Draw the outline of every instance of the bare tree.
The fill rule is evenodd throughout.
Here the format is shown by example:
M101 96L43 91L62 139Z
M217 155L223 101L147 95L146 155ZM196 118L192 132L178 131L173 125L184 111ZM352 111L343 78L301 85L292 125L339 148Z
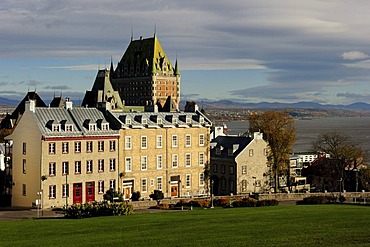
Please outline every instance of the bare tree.
M249 115L249 131L252 132L260 131L264 134L264 138L268 143L270 150L268 154L268 160L272 166L272 171L274 179L275 185L275 192L279 191L278 190L278 177L287 173L289 162L290 153L293 151L293 146L295 142L296 138L296 129L293 116L292 118L287 111L283 112L273 111L268 111L264 112L258 113L253 113Z

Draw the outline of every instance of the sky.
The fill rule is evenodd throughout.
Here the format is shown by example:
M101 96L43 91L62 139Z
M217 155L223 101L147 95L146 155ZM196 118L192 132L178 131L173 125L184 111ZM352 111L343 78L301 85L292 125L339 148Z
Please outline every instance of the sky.
M154 32L173 65L177 58L181 74L181 100L230 100L240 102L291 102L309 101L324 104L350 104L356 102L370 103L370 1L366 0L248 0L202 0L148 0L144 1L130 0L33 0L1 0L0 8L0 97L22 99L28 91L36 90L45 101L52 99L53 95L68 97L75 101L81 101L86 90L90 90L99 68L109 67L111 59L117 64L129 44L132 34L135 39L153 37Z

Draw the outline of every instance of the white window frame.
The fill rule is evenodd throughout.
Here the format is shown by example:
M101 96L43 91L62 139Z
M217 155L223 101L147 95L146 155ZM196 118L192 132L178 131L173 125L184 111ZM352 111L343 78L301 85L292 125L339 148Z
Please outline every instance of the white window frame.
M148 191L148 187L147 178L142 178L141 181L141 192L146 193Z
M116 159L114 158L110 158L109 166L109 170L112 172L116 170Z
M110 182L110 189L111 189L115 190L116 186L116 180L115 179L111 179Z
M187 188L191 188L191 174L186 174L185 179L185 187Z
M69 142L62 142L62 153L64 154L68 154L69 152Z
M54 142L50 142L49 145L49 154L56 154L56 143Z
M75 161L75 174L81 174L81 161Z
M172 135L172 147L178 147L178 136L176 135Z
M99 180L98 183L98 192L99 194L103 194L104 192L104 180Z
M147 170L148 168L148 157L146 156L141 156L141 170Z
M55 199L56 197L56 185L49 185L49 198L51 199Z
M65 198L69 197L69 184L63 184L62 187L62 197Z
M104 159L98 159L98 172L104 172Z
M93 152L93 142L91 141L87 141L86 144L86 152L91 153L89 152Z
M76 141L74 144L75 144L74 147L75 154L76 153L80 153L81 151L81 142L80 141Z
M69 162L65 161L63 161L62 164L62 175L68 175L69 173Z
M185 139L185 146L187 147L191 147L191 134L186 134Z
M161 135L157 135L156 138L156 148L162 148L163 146L163 136Z
M125 150L131 150L132 148L132 137L130 136L125 136Z
M199 187L204 187L204 173L199 173Z
M49 176L55 176L56 174L56 162L50 162L49 165Z
M110 140L109 143L109 147L110 151L113 151L111 152L116 151L116 140Z
M204 134L199 134L199 146L204 146L205 144L205 138Z
M127 172L131 172L132 170L132 161L131 157L125 157L125 171Z
M98 152L104 152L104 141L98 141Z
M186 153L185 156L185 166L187 167L191 167L191 162L192 164L191 160L192 162L191 153Z
M156 158L157 169L162 169L163 167L163 157L160 153L160 155L157 155Z
M205 156L204 153L201 152L201 154L200 152L198 156L199 160L199 166L204 166L204 162L205 164L204 160Z
M148 147L148 140L147 136L141 136L141 149L147 149Z
M157 190L158 190L162 191L163 187L163 178L161 177L157 177L157 181L156 186Z
M172 165L172 168L178 168L178 155L176 154L172 154L172 163L171 161Z
M87 160L86 163L86 173L92 173L93 171L93 160Z

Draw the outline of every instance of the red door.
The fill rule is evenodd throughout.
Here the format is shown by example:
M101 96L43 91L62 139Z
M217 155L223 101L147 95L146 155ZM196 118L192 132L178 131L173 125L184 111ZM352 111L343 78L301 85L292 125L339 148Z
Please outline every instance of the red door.
M76 183L74 184L73 185L73 204L78 204L82 203L82 184L80 183Z
M174 186L173 184L171 187L171 195L172 197L177 196L178 196L178 186L176 185Z
M95 186L94 182L86 182L86 202L94 202L95 200Z

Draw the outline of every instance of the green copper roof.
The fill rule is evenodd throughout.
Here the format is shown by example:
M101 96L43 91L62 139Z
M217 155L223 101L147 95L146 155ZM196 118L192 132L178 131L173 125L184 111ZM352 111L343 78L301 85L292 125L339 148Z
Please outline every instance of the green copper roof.
M140 67L140 74L142 74L144 70L148 73L155 74L166 70L168 74L175 74L175 70L160 44L156 36L150 38L135 40L131 41L122 58L117 67L116 71L119 70L123 72L126 65L128 70L133 67L136 73L136 69Z

